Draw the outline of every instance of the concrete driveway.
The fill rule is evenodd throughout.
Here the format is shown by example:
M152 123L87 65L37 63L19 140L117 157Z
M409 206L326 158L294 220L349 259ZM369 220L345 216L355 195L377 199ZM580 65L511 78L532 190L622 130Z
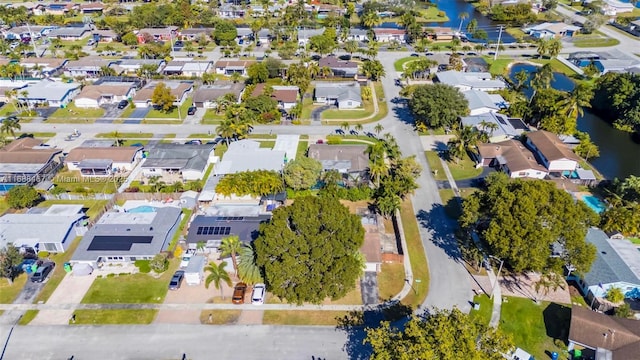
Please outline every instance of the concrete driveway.
M67 274L47 301L46 304L65 304L69 308L57 310L41 310L30 324L37 325L68 325L71 317L75 309L75 304L79 304L92 284L96 277L95 271L92 275L84 276L75 276L71 273Z
M110 104L101 106L104 110L105 108L105 113L102 118L96 120L96 123L112 123L115 119L119 118L122 113L125 109L118 109L117 104Z
M31 275L28 275L28 279L19 295L13 303L18 304L31 304L39 293L48 279L43 283L34 283L30 281ZM11 324L15 323L24 312L19 310L5 311L0 318L0 323L5 324Z
M365 272L363 277L361 281L361 291L363 303L365 305L373 305L379 303L379 297L377 276L377 272Z
M320 122L321 120L321 113L332 108L335 108L335 106L329 105L325 105L312 110L311 115L312 120L315 122Z
M152 108L149 107L145 108L136 108L131 114L123 123L126 124L140 124L142 121L146 116L151 109Z

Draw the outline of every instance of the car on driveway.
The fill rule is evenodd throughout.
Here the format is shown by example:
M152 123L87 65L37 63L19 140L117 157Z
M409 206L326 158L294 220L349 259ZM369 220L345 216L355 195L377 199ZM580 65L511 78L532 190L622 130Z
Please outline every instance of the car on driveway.
M185 271L183 270L179 270L174 273L174 274L169 284L169 290L177 290L179 289L184 278Z
M247 287L248 286L244 283L240 282L235 285L233 294L232 299L232 303L235 304L244 304L244 300Z
M48 262L43 264L39 266L32 276L30 281L40 283L44 281L54 268L56 263L52 262Z
M188 265L190 260L193 255L193 252L192 252L188 250L188 251L183 254L180 265L180 268L186 268Z
M265 284L261 283L254 285L251 297L251 301L253 305L260 305L264 304L264 302L266 294L266 288Z
M117 108L120 109L125 109L129 104L130 103L126 100L121 100L118 104Z
M191 116L191 115L195 115L195 114L197 110L197 108L192 106L188 108L187 114Z

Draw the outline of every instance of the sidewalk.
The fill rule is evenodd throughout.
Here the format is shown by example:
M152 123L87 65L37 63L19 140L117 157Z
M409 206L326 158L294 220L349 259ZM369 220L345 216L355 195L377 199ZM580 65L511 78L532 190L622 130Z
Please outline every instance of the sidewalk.
M30 324L35 325L68 325L71 317L95 279L97 274L85 276L74 276L69 272L63 279L48 300L44 305L49 306L53 305L54 308L40 311ZM56 305L63 305L59 308L55 308Z

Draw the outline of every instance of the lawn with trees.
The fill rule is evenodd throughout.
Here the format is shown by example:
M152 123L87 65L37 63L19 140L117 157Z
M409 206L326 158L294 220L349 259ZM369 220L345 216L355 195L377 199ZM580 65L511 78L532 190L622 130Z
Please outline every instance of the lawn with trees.
M334 300L342 297L354 288L356 280L361 276L364 266L364 260L359 250L364 240L364 232L359 216L350 213L348 208L341 204L337 199L327 196L298 198L292 205L276 209L270 222L261 227L259 236L254 242L256 257L256 264L262 269L268 289L276 296L290 303L301 304L306 302L319 304L327 298Z
M628 237L640 237L640 177L632 175L623 180L615 179L610 185L604 186L602 191L609 206L601 215L601 228L605 231L619 231Z
M455 87L444 84L436 83L438 84L420 85L415 87L409 101L409 105L416 122L416 126L421 124L429 128L437 128L441 127L450 128L457 122L459 117L464 116L468 114L468 101L460 91Z

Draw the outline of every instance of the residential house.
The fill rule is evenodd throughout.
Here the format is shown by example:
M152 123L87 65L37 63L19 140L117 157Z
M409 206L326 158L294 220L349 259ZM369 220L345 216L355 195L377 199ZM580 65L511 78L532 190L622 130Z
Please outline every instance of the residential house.
M363 28L353 28L353 27L349 29L349 33L347 37L347 40L354 40L360 42L365 42L369 41L368 30Z
M615 49L612 49L607 51L591 52L583 51L571 53L567 59L577 66L581 67L585 67L593 63L602 75L609 72L623 73L628 72L633 73L637 73L640 66L640 61L634 57Z
M213 151L214 145L210 145L168 144L160 143L149 148L145 153L145 161L141 164L143 176L148 178L159 177L161 178L167 175L179 174L182 181L202 180L210 164L213 164L215 155Z
M224 154L222 160L215 164L213 171L214 176L233 174L240 172L260 170L277 171L281 171L287 160L287 152L283 151L260 147L260 143L255 140L244 140L236 141L229 144L228 150Z
M33 83L33 81L23 81L17 80L15 81L7 79L0 79L0 102L7 103L12 101L11 97L12 91L20 92L24 90L30 83Z
M299 88L296 86L282 86L275 85L271 86L272 90L271 97L278 102L278 107L283 110L288 111L298 103L299 99ZM267 85L263 83L260 83L255 86L252 96L258 96L263 94Z
M588 272L584 274L572 272L567 280L575 280L580 289L590 303L596 308L603 311L607 311L609 306L604 299L608 290L614 287L621 289L626 298L636 297L640 290L640 251L628 240L611 240L606 233L597 228L589 228L586 237L586 242L596 246L596 258Z
M254 40L253 35L253 31L248 27L238 27L236 28L237 32L237 36L236 41L239 44L244 44L245 41L249 42Z
M426 37L433 41L450 41L457 37L457 29L455 30L449 27L423 27L422 29L424 34L426 34Z
M115 83L100 85L86 85L74 100L75 106L79 108L98 108L101 106L111 104L116 104L121 101L124 100L132 99L136 92L135 84L129 82L125 83Z
M381 28L373 28L375 39L379 42L385 43L394 41L402 44L406 42L407 38L406 31L403 29Z
M144 108L152 105L152 97L155 89L161 82L170 89L171 94L176 98L174 105L179 106L185 101L188 96L193 90L193 81L178 81L168 80L166 81L151 81L134 95L132 100L136 107Z
M610 240L621 240L625 239L625 236L619 231L605 231L605 233Z
M72 171L79 171L82 176L96 177L97 176L110 176L117 172L126 172L131 171L142 157L142 146L113 146L105 148L95 147L78 147L71 150L65 158L64 161L67 168Z
M341 145L311 144L308 149L308 157L319 161L322 165L324 171L338 171L339 173L358 178L365 178L369 167L369 159L366 145Z
M195 249L199 242L205 242L206 248L215 249L220 247L222 239L231 236L237 236L242 243L247 245L253 242L258 236L260 225L266 223L271 219L271 215L267 214L262 215L242 216L217 216L197 215L191 222L186 240L189 247Z
M328 67L331 71L333 76L338 77L347 77L354 78L358 73L358 63L350 61L341 60L335 56L330 55L320 59L318 62L318 66L321 68Z
M315 82L314 98L314 102L337 106L340 109L354 109L362 106L361 86L355 81L353 82Z
M84 235L70 261L72 265L79 264L88 264L95 269L108 264L119 264L123 265L132 264L137 260L150 260L160 252L167 250L172 239L178 228L182 212L180 208L169 206L154 208L152 212L120 212L110 211L105 213L88 232Z
M163 70L163 75L177 75L195 77L201 77L205 73L209 72L213 64L209 61L174 61L167 63Z
M87 15L96 14L100 14L102 13L104 9L104 5L100 2L88 2L90 3L81 4L80 7L80 12L83 14Z
M144 28L139 30L135 33L138 39L138 43L142 44L152 39L154 41L166 41L164 42L172 41L179 38L178 27L174 26L168 26L161 28Z
M581 358L589 358L599 360L624 360L637 358L640 353L640 321L602 314L580 306L572 306L570 326L568 337L569 344L568 351L574 354L573 358L577 358L578 350L581 354Z
M116 71L116 73L124 75L136 75L141 68L146 65L153 65L155 68L154 72L160 74L162 70L166 63L164 59L120 59L109 66Z
M2 6L9 7L16 9L22 7L26 9L28 14L35 15L35 16L44 15L46 6L42 3L38 2L24 1L26 2L14 3L8 3Z
M300 47L306 47L311 37L323 34L325 29L324 28L316 29L303 29L297 31L297 33L298 43Z
M239 103L245 87L243 83L220 82L212 85L202 85L193 92L193 103L195 107L208 109L217 107L217 100L229 93L233 94Z
M68 61L66 59L48 58L28 58L20 60L20 65L28 72L31 77L39 78L46 77L50 77L56 75L63 70Z
M260 44L261 46L265 46L269 44L272 38L271 31L268 29L262 29L258 31L255 41L256 40L257 44Z
M247 68L256 62L252 60L220 60L215 63L215 70L216 74L225 75L231 75L235 73L239 73L243 76L247 76Z
M246 11L243 7L237 6L230 4L223 4L217 9L217 14L220 18L227 19L239 19L244 17Z
M78 4L67 2L62 2L58 3L50 3L45 5L44 14L47 15L65 15L71 11L79 8Z
M505 89L507 85L503 80L494 79L490 73L484 72L463 72L452 70L436 73L436 80L441 83L449 85L457 88L461 91L475 90L486 91L492 91Z
M545 22L540 24L539 24L523 29L523 31L532 37L538 39L544 39L557 38L572 37L579 32L581 28L577 26L560 22Z
M188 28L181 30L180 34L181 40L191 41L195 41L199 40L202 35L208 40L212 40L211 35L215 28L200 27L202 28Z
M15 186L22 185L34 186L41 182L52 180L58 170L62 167L60 157L63 150L48 146L45 146L41 140L27 137L15 140L0 149L0 192L6 192Z
M61 40L72 41L80 40L85 38L90 35L92 30L93 30L92 26L86 25L81 26L69 26L57 28L50 31L47 36L50 40L56 38Z
M31 248L36 251L44 251L54 253L65 252L77 236L82 236L86 231L85 220L86 216L83 211L83 205L70 205L56 204L46 208L33 208L24 213L18 213L6 214L0 217L0 249L4 249L9 244L19 247Z
M482 114L489 112L497 112L508 107L508 104L502 96L498 94L489 94L488 92L477 90L462 91L469 104L470 114L472 116Z
M81 77L88 78L101 76L103 73L103 68L111 67L113 65L117 63L117 60L110 60L95 56L85 57L78 60L67 61L64 66L64 74L71 77Z
M494 143L521 137L520 136L524 133L529 131L528 127L521 119L515 118L509 118L505 115L494 112L487 112L487 113L464 117L461 118L461 122L463 126L470 126L481 132L487 133L489 143Z
M31 106L63 107L70 103L75 96L80 92L80 84L74 83L58 82L47 79L45 79L36 83L30 84L25 88L26 94L20 92L17 96L18 101L25 103Z
M44 26L30 25L28 26L17 26L4 30L2 30L2 34L6 40L18 40L26 38L31 38L38 39L47 34L51 30L56 28L56 26Z
M536 155L542 164L548 169L549 173L555 174L568 175L578 168L579 157L572 152L555 134L542 130L528 133L526 137L526 144Z
M603 0L602 3L603 3L600 7L604 15L609 16L616 16L623 13L629 13L634 11L634 4L629 2L625 2L617 0ZM583 3L589 3L595 0L584 0Z
M514 140L507 140L502 142L482 144L477 145L478 149L477 167L492 167L504 172L512 178L524 178L543 179L548 174L547 169L536 161L534 154L525 147L520 141Z
M106 30L94 30L92 33L93 39L97 41L98 42L106 43L110 43L118 40L118 36L117 33L112 30L108 29L104 29Z
M381 239L377 224L374 219L374 223L370 223L371 218L366 217L362 217L362 223L365 233L363 245L361 246L360 251L363 255L365 260L365 272L372 272L377 273L381 271L382 259Z

